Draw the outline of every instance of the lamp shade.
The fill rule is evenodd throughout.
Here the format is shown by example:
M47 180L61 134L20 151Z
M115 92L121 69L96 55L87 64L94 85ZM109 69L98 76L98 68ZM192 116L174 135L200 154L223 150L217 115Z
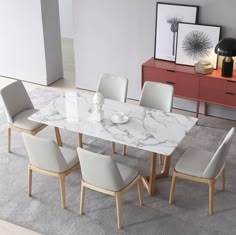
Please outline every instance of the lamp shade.
M219 55L224 56L231 57L236 56L236 39L234 38L223 38L225 39L220 40L216 46L215 49L215 53Z

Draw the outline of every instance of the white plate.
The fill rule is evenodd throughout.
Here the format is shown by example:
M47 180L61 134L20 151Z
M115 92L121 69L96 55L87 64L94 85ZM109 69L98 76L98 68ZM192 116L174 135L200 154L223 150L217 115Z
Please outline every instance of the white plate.
M117 115L113 115L111 118L111 121L116 124L120 124L127 123L129 119L130 118L126 115L123 116L123 119L119 120L117 119Z

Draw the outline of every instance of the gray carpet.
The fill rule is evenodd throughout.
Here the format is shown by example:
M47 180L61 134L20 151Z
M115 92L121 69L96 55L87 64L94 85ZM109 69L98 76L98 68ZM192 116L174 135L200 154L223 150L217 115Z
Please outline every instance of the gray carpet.
M6 153L7 143L6 119L3 110L0 110L0 140L0 218L44 234L53 235L104 234L158 234L162 235L183 234L211 234L217 235L236 234L236 136L234 136L226 166L226 192L220 192L220 182L216 183L215 202L215 212L213 216L208 216L208 190L207 185L180 180L177 181L176 191L173 205L169 206L168 201L171 177L161 179L157 181L157 196L150 197L144 189L144 205L141 209L138 205L138 200L136 188L132 189L124 195L122 207L123 221L123 229L119 231L116 226L116 212L114 198L87 190L85 204L85 215L79 216L79 198L81 174L79 170L66 177L66 209L61 209L58 180L34 173L33 178L33 198L27 197L27 156L20 133L12 132L12 154ZM188 147L194 146L214 152L231 126L235 126L235 122L209 117L202 117L199 121L199 126L195 126L181 143L172 156L171 167L171 172L176 162ZM140 170L141 174L146 175L149 170L150 153L128 147L126 158L118 154L113 156L119 161L126 163ZM85 142L90 144L84 146L93 151L111 154L111 143L89 137L85 137ZM74 148L76 144L76 135L65 130L61 130L62 138L64 145ZM49 127L38 134L44 137L54 137L54 129ZM45 105L46 100L37 100L33 92L32 99L37 106ZM121 148L119 145L117 150L121 152Z

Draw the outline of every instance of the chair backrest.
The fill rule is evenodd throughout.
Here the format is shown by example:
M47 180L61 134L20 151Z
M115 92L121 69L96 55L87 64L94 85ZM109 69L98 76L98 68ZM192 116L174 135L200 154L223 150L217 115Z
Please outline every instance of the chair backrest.
M171 112L173 100L174 87L172 85L155 82L146 81L144 84L142 91L140 100L139 105L144 107L148 107L154 109L158 109L167 112Z
M212 178L216 177L222 168L225 162L232 140L235 130L234 126L228 133L219 147L215 153L211 160L208 164L204 172L203 173L202 177L207 178Z
M124 77L106 73L103 73L100 77L98 84L98 86L97 91L101 93L104 97L105 98L114 100L122 102L126 102L127 93L128 85L128 79Z
M59 148L55 142L54 140L40 138L35 136L23 133L23 137L30 163L34 166L48 171L59 173L63 172L69 169L63 156Z
M9 123L13 123L13 118L18 114L25 110L29 109L34 108L34 107L24 86L21 81L16 81L1 89L0 93L5 107L6 113L8 120Z
M81 167L82 176L84 180L88 183L103 189L105 189L113 191L118 191L126 186L122 178L118 168L115 162L112 158L111 156L103 155L95 153L85 150L81 148L77 148L78 153Z

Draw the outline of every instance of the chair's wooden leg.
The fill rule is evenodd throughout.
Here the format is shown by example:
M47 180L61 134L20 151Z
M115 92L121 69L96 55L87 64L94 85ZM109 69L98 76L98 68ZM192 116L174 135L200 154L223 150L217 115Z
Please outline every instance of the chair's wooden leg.
M115 144L116 143L112 142L112 154L116 153L115 152Z
M62 142L60 132L58 127L55 127L55 133L58 146L62 147Z
M121 227L122 216L121 213L121 194L120 192L116 192L115 195L116 204L117 216L117 224L119 230Z
M215 180L209 180L209 215L212 215L213 214L214 202L214 190Z
M83 135L80 133L78 133L78 144L80 148L83 148Z
M172 179L171 187L169 199L169 204L172 204L174 196L175 191L176 179L176 174L177 173L173 172Z
M83 181L81 181L81 186L80 201L80 214L82 215L84 212L84 203L85 193L85 189L86 189L83 183Z
M32 193L32 170L30 165L28 165L28 196L31 197Z
M126 145L123 145L122 155L125 156L126 154Z
M12 152L11 151L11 129L12 128L8 127L8 153Z
M143 197L142 186L142 182L141 177L140 177L137 182L137 187L139 199L139 205L142 206L143 204Z
M222 179L222 191L225 191L225 167L222 171L221 175Z
M63 208L64 210L65 206L65 175L63 174L59 174L60 189L61 199L61 208Z

